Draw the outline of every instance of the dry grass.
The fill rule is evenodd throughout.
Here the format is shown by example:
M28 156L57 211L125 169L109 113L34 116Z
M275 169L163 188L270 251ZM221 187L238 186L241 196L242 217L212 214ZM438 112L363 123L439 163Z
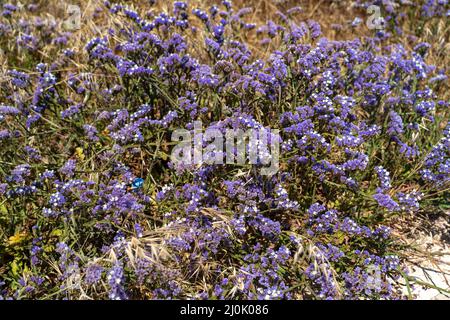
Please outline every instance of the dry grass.
M259 25L263 25L269 20L280 21L279 12L284 13L290 8L297 6L302 7L302 12L296 13L291 16L295 22L305 21L312 19L320 23L324 36L332 40L347 40L374 35L363 23L357 28L353 28L349 25L358 16L365 21L368 14L349 5L350 1L322 0L236 0L232 2L237 10L241 8L252 7L252 13L248 15L248 20ZM107 12L102 0L72 0L68 1L48 0L26 1L22 3L37 3L40 9L38 13L42 18L52 20L53 16L58 23L68 18L67 5L78 5L81 9L81 29L74 31L70 39L73 46L81 49L87 40L104 33L113 23L118 22ZM445 68L450 60L449 47L450 24L442 20L438 23L431 23L426 25L419 40L434 44L429 57L429 62ZM172 2L159 0L152 6L149 1L132 0L124 2L131 7L137 9L142 15L155 13L163 11L169 13L172 8ZM191 7L199 7L207 10L211 5L220 5L220 0L189 0ZM402 26L407 32L402 37L395 37L395 42L399 41L407 47L410 47L410 40L407 34L414 34L413 26L406 23ZM92 18L97 8L102 8L102 12L98 12L97 18ZM261 50L256 40L252 49ZM335 24L342 25L341 29L337 30L331 26Z
M353 28L349 25L357 16L366 21L367 13L351 7L348 1L320 0L236 0L234 2L236 12L240 8L249 7L253 9L247 17L249 22L263 25L269 20L280 22L279 12L284 13L290 8L297 6L301 7L303 11L290 16L294 21L299 22L311 19L318 21L322 28L323 35L332 40L349 40L373 35L373 31L369 30L363 22L358 28ZM33 14L49 21L55 21L61 25L59 29L64 30L63 21L69 17L67 11L68 5L78 5L81 10L81 29L73 30L70 39L69 46L81 50L89 39L95 36L104 35L111 26L120 21L109 13L101 0L73 0L67 1L49 0L29 1L22 1L25 6L30 3L35 3L39 5L39 10ZM437 24L434 20L425 25L419 40L433 44L427 59L428 63L436 65L438 69L445 68L450 64L450 45L449 41L450 25L442 19ZM151 6L149 1L132 0L124 3L136 9L143 15L151 15L162 11L170 12L172 8L172 1L156 1L155 5ZM246 42L257 56L263 56L271 51L271 47L261 47L254 31L248 35ZM402 27L407 31L404 35L395 37L394 41L403 45L411 50L414 44L408 34L414 34L414 25L407 21ZM190 0L191 7L198 7L208 9L212 4L220 5L220 0ZM40 53L44 59L51 59L54 46L45 47ZM191 40L194 48L197 41L203 41L197 33ZM4 59L0 55L0 64L2 68L6 67ZM342 25L340 29L333 28L333 25ZM103 11L96 11L99 7ZM81 67L83 62L79 61Z

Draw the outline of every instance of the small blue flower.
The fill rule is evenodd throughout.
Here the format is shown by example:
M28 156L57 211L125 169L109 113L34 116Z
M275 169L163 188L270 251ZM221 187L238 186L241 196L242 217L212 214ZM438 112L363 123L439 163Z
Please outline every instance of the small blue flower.
M142 187L144 183L144 179L142 178L136 178L132 183L132 189L137 189L142 188Z

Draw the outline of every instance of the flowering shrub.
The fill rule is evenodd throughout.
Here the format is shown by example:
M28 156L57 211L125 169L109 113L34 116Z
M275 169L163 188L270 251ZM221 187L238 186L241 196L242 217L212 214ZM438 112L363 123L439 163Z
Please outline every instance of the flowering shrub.
M404 273L398 241L389 227L395 219L412 215L420 209L445 203L450 183L450 147L449 104L441 92L448 78L425 60L431 44L417 43L412 51L398 42L386 45L381 37L369 37L339 42L322 37L318 21L297 21L288 13L263 25L252 24L248 17L251 9L234 9L228 0L207 9L194 7L176 0L171 11L146 14L125 5L105 2L102 11L113 23L82 47L69 48L70 35L36 21L23 21L13 5L5 5L0 25L1 45L10 61L0 88L0 238L0 290L2 298L186 299L405 299L400 283ZM261 164L177 164L171 161L172 131L182 128L192 131L196 120L223 132L229 129L277 129L281 148L278 173L268 176L260 175ZM265 55L251 52L254 41L268 50Z

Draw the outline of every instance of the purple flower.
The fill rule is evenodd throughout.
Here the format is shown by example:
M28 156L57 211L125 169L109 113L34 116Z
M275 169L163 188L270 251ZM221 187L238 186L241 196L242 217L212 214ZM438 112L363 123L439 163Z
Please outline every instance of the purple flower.
M86 268L84 282L85 280L86 284L91 285L95 284L99 282L102 276L104 269L103 267L97 264L93 263Z
M389 115L389 119L390 119L387 131L388 134L393 135L401 135L403 132L403 122L401 117L398 113L394 111L390 111Z
M86 124L86 125L83 126L83 130L84 129L87 136L89 140L95 142L99 141L99 139L97 135L98 133L97 129L94 126Z
M127 299L127 295L125 291L123 286L124 282L124 273L123 268L119 264L115 264L109 271L107 275L107 279L109 284L110 289L109 298L112 300L122 300Z
M378 193L373 196L374 198L381 207L383 207L392 212L395 212L400 210L400 207L398 203L396 202L388 195L380 193Z
M64 166L59 169L59 172L63 174L69 178L73 176L74 175L74 171L76 167L76 160L70 159L64 165Z

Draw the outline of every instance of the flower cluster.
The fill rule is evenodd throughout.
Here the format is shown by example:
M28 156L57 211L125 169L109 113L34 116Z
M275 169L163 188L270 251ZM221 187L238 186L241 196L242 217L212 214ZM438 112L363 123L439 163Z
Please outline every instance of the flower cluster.
M98 34L73 49L71 35L52 24L25 20L14 6L5 4L0 22L0 48L16 48L7 54L7 70L0 80L0 257L5 265L0 271L0 298L193 299L403 299L399 278L403 268L391 230L397 216L433 205L429 195L445 201L450 181L450 145L449 104L442 89L447 75L426 60L432 45L417 40L411 50L395 37L371 36L342 40L329 39L323 35L319 22L294 18L300 9L295 7L260 25L250 21L251 8L236 9L228 0L209 7L196 8L183 1L175 1L170 11L145 10L105 0L93 14L115 22L100 26ZM275 155L258 143L244 142L246 155L263 150L256 163L211 163L207 158L217 156L217 150L207 152L198 164L177 163L169 156L174 145L170 135L179 128L195 134L197 120L220 133L255 129L280 145L278 172L263 176L259 170ZM356 1L357 6L382 5L397 29L404 8L395 1ZM421 7L423 20L444 18L446 1L425 1ZM29 6L26 14L34 15L38 8ZM204 137L199 144L208 145Z

